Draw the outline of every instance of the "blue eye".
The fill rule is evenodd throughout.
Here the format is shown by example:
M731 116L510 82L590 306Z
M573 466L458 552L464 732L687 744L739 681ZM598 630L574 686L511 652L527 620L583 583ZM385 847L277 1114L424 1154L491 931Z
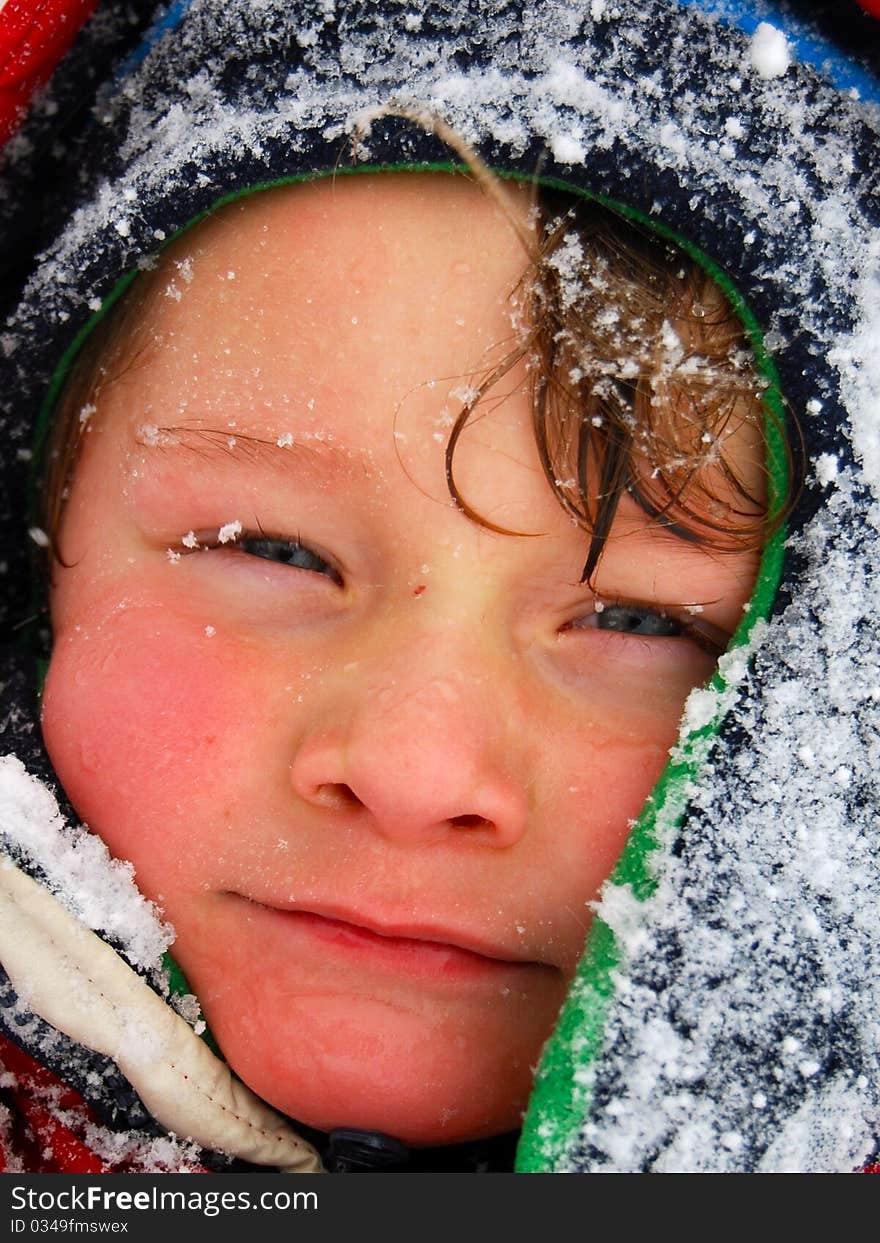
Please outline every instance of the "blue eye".
M237 539L236 548L240 551L278 564L312 572L326 576L338 585L342 585L342 579L339 573L322 557L298 541L260 535L245 535Z
M661 608L624 603L605 603L597 600L593 611L571 622L569 628L577 630L601 630L649 640L673 638L691 641L715 658L721 655L726 648L730 638L729 634L710 622L694 624L666 613Z
M613 631L644 637L679 637L685 633L685 628L681 623L658 611L626 605L606 605L593 614L593 624L597 629Z

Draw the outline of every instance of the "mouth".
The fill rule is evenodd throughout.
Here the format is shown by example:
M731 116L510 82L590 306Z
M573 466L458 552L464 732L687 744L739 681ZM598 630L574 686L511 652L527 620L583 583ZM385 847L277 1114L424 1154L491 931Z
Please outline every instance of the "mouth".
M499 944L460 931L430 926L384 923L358 912L343 911L335 907L299 907L278 905L241 896L281 932L304 941L310 941L348 958L383 964L397 971L445 977L464 977L514 971L538 967L545 971L553 968Z

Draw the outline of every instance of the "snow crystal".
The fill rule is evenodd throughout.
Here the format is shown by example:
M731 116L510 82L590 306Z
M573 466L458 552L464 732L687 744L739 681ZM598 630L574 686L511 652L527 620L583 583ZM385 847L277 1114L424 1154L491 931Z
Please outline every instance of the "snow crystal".
M188 993L186 994L176 994L172 996L171 1003L173 1007L193 1029L201 1018L201 1006L195 994Z
M826 486L834 481L838 475L839 464L837 456L829 453L819 455L816 459L815 464L816 475L821 485Z
M150 424L141 424L136 429L136 439L141 443L147 446L157 446L160 442L160 437L158 425Z
M587 154L583 144L575 135L558 135L550 139L550 147L555 158L559 163L572 165L583 164Z
M151 423L142 423L135 428L135 437L138 442L147 447L171 446L179 443L178 437L174 434L166 431Z
M784 33L767 22L760 22L752 38L749 51L750 62L759 75L767 80L783 76L789 67L792 59L789 45Z
M41 527L30 527L28 533L33 542L42 548L48 548L50 545L50 540L48 535Z
M714 718L718 709L718 698L715 692L706 689L696 688L690 692L685 705L683 718L686 729L691 733L707 726Z
M242 523L238 520L234 520L221 526L218 532L218 541L222 544L233 542L242 531Z

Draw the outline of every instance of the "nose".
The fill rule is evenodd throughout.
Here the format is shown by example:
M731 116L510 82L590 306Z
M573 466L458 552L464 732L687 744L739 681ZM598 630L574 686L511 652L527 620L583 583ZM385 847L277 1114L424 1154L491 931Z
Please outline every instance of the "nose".
M380 678L362 677L301 740L292 764L293 789L306 803L331 811L350 822L360 820L385 837L402 844L426 844L460 832L497 849L514 845L524 834L529 812L528 786L508 743L510 722L505 721L485 679L471 680L460 670L437 672L418 662L405 671L400 660Z

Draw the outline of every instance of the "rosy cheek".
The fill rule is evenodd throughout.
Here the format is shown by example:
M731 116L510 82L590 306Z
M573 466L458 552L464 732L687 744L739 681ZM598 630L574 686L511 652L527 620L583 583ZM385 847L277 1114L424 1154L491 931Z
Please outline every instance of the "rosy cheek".
M678 731L678 705L671 713L641 714L634 726L626 716L597 718L589 728L573 727L554 750L548 781L549 798L559 809L556 819L559 823L580 822L587 827L579 839L584 849L594 852L601 845L603 859L610 856L613 861L628 833L629 822L637 816L664 766Z
M577 779L571 782L571 795L580 811L593 827L587 842L591 857L601 873L600 883L611 873L629 834L631 823L637 818L668 757L668 750L657 743L660 727L657 734L636 739L628 744L609 744L600 748L588 770L588 782L582 783Z
M575 971L592 917L591 908L607 878L611 875L626 844L632 822L639 814L666 761L676 730L673 721L657 720L654 731L646 725L637 731L614 730L608 721L604 726L597 722L590 730L572 729L564 745L555 750L542 811L548 827L544 835L544 894L556 925L552 950L566 977Z
M56 771L79 814L101 834L113 853L133 859L138 867L175 867L180 859L180 837L194 822L193 813L207 802L217 805L233 764L236 731L234 725L245 699L242 674L237 674L233 654L218 635L207 636L203 626L176 620L154 607L124 609L98 623L71 632L57 642L49 669L44 698L43 731ZM189 845L197 852L202 844L197 839Z

